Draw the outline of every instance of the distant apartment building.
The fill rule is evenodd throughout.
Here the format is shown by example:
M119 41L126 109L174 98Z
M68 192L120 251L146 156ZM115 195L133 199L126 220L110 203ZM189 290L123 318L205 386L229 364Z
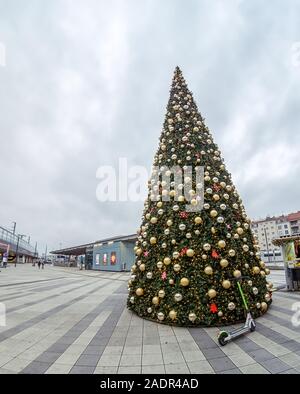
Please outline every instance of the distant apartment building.
M282 263L283 261L282 251L280 247L276 247L272 242L273 238L278 238L284 236L294 235L295 234L300 233L300 210L299 212L286 215L267 217L263 219L252 222L252 230L257 237L261 249L262 259L267 263Z
M297 211L299 212L289 214L287 217L290 224L291 229L291 233L292 235L299 234L300 232L300 211Z

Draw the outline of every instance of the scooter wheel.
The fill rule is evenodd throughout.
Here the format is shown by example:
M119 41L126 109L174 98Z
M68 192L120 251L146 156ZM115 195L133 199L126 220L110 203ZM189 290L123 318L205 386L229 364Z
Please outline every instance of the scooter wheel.
M257 326L253 323L251 323L250 326L250 331L253 332L255 331L256 327Z
M218 337L218 341L221 346L224 346L229 342L225 340L229 335L227 332L223 331L221 331Z

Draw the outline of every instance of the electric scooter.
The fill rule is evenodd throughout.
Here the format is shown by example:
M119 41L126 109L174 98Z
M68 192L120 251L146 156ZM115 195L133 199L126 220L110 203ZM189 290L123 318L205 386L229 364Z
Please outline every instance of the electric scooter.
M238 289L240 293L244 306L246 314L246 320L245 325L241 327L236 329L231 332L223 331L220 332L218 336L218 341L221 346L225 346L228 343L234 339L239 337L246 333L250 332L254 332L256 328L256 325L248 306L247 301L243 292L242 287L240 283L243 279L250 279L247 277L240 277L238 278L234 278L237 282Z

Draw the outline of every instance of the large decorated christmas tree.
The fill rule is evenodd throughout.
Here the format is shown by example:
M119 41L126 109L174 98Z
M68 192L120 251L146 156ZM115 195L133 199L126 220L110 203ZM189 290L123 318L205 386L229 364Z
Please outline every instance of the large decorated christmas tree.
M236 280L239 279L253 316L257 317L266 312L271 302L271 292L272 284L267 282L266 277L270 272L261 260L258 245L252 233L250 223L241 200L227 170L219 150L196 105L178 66L174 74L166 116L149 183L149 191L135 248L136 258L129 284L128 307L141 317L161 322L183 326L192 325L223 325L244 321L245 313Z

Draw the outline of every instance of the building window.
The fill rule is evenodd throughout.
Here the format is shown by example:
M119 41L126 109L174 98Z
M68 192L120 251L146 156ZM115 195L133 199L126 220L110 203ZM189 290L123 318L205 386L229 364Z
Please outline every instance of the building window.
M285 224L284 227L286 229L289 227L287 226L289 225Z
M287 230L285 230L285 235L288 235L289 233L289 231Z
M116 252L111 252L111 257L110 259L111 265L116 265L117 260L116 256Z
M106 266L107 265L107 261L108 257L107 253L104 253L103 256L103 261L102 259L103 263L103 266Z
M278 225L278 229L281 230L282 229L282 225Z
M96 254L96 265L100 265L100 254Z

